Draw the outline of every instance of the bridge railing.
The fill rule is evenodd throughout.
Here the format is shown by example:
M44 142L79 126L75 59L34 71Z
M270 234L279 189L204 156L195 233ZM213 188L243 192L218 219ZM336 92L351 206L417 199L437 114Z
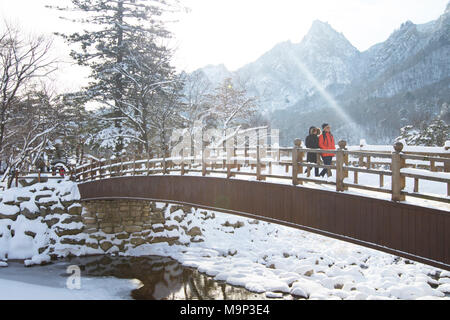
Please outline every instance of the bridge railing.
M80 182L123 176L166 174L177 173L183 175L190 173L200 174L204 176L211 174L224 174L228 178L239 176L247 176L254 177L260 181L269 178L285 180L295 185L300 185L309 182L332 185L340 192L353 188L390 194L393 201L405 201L405 196L409 196L449 203L450 197L450 153L430 154L414 154L402 152L403 147L402 143L395 143L393 152L373 151L347 150L345 141L340 141L337 150L326 150L327 153L335 154L334 160L331 165L325 165L319 159L318 163L310 163L306 161L306 153L323 153L323 150L303 148L301 140L297 138L292 148L275 148L268 146L252 146L225 148L226 147L204 148L200 154L185 156L182 149L179 157L174 157L147 159L134 158L96 161L77 167L75 173L75 179ZM429 181L441 183L444 189L447 184L447 193L437 194L429 194L420 190L419 181ZM324 168L335 171L334 175L326 179L311 176L311 168ZM368 174L378 176L378 183L362 184L359 180L362 174ZM414 179L414 186L411 191L406 188L406 178ZM390 178L390 187L384 177ZM352 179L348 176L352 172Z

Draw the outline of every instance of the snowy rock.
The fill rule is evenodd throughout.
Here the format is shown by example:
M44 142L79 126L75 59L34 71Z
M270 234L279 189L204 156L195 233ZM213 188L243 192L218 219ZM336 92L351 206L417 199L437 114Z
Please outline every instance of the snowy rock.
M442 284L438 286L437 290L445 294L446 294L450 293L450 283L444 283L446 284Z
M283 296L283 294L282 293L274 292L266 292L265 294L267 298L282 298Z
M19 213L20 212L20 208L16 206L12 205L9 205L4 203L0 203L0 219L7 219L16 220Z
M191 228L185 233L188 235L193 237L202 235L201 229L197 226L195 226Z

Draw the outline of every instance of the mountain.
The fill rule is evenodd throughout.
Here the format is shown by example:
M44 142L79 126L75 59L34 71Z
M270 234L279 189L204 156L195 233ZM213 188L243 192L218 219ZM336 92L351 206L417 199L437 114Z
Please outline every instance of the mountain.
M288 42L281 43L255 61L238 70L236 74L247 86L251 94L261 97L263 110L271 111L288 107L301 99L305 99L321 88L326 88L331 85L337 86L350 84L355 74L352 69L351 60L359 54L358 50L341 34L332 29L330 25L316 20L307 34L299 44Z
M319 126L324 122L332 123L334 133L339 139L343 138L352 143L358 143L360 138L365 138L370 143L390 143L398 134L401 126L412 123L429 120L440 113L442 105L450 101L450 2L445 11L437 20L417 25L409 21L405 22L383 42L375 45L363 52L358 51L342 34L336 31L326 22L314 21L309 31L299 43L285 42L278 44L255 61L233 72L228 71L224 66L208 66L201 69L214 86L228 77L245 84L250 95L259 97L261 111L268 114L274 128L280 129L281 144L290 145L295 137L304 137L311 125Z
M357 82L368 82L366 93L376 97L391 96L405 90L409 91L418 89L430 84L438 82L450 75L450 14L448 10L437 20L417 26L410 21L404 23L383 43L374 46L362 54L360 64L362 72Z
M221 65L208 65L194 72L202 72L211 83L212 84L216 85L221 83L225 78L232 77L232 72L228 71L224 64L219 64Z

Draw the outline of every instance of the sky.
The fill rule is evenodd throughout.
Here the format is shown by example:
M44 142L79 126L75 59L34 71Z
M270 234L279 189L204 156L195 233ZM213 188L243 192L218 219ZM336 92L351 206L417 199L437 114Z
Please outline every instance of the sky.
M190 9L188 13L183 12L177 15L177 22L168 25L175 37L172 45L176 50L174 64L178 70L192 71L210 64L224 64L229 70L233 71L255 60L278 43L289 40L295 43L300 42L316 19L327 22L336 30L342 33L360 51L367 50L370 46L383 41L404 22L409 20L417 24L425 23L438 18L444 11L449 0L287 0L180 0L181 4ZM34 33L52 34L55 30L69 32L77 30L79 26L60 19L60 12L44 8L45 4L68 4L70 0L0 0L0 18L19 25L24 29ZM70 87L79 85L82 73L87 76L87 72L70 65L71 61L68 55L69 50L61 39L55 39L56 54L64 57L65 64L61 66L58 78L59 85Z

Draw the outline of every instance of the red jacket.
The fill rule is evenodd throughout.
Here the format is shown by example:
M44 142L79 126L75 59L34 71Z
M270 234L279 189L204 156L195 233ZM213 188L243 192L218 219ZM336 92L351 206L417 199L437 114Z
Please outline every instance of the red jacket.
M335 143L333 135L330 133L323 132L319 137L319 145L320 149L329 150L335 150ZM322 155L323 157L328 156L333 156L336 154L322 153ZM325 134L327 135L325 139Z

